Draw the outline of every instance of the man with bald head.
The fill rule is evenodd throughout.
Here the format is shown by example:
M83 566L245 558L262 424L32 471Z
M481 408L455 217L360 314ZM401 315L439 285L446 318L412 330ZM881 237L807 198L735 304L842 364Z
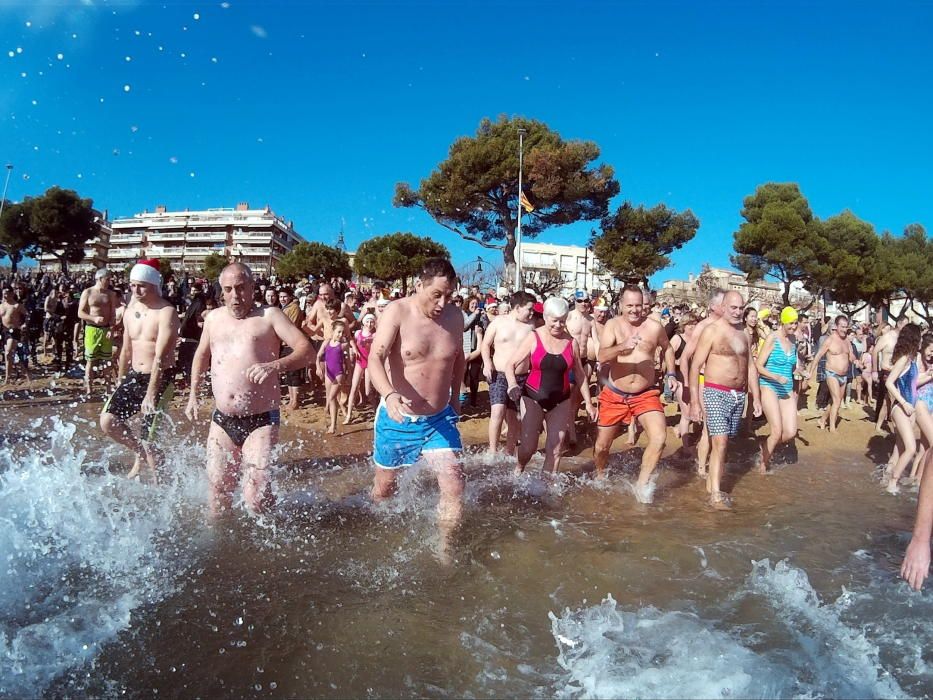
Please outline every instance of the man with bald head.
M318 296L310 310L306 310L306 318L302 328L317 346L323 341L325 320L330 318L325 306L330 300L335 298L335 293L332 286L327 283L321 283L318 289ZM352 331L357 325L357 321L351 309L345 302L341 302L341 307L338 317L344 319Z
M687 341L679 360L680 373L687 385L683 389L683 398L685 403L690 404L690 388L689 384L690 366L698 341L706 327L719 320L722 316L722 305L725 294L724 290L717 288L712 291L709 299L707 316L699 322L690 337ZM697 468L699 476L703 477L707 476L707 464L710 448L709 436L704 424L697 447ZM702 382L702 366L698 367Z
M117 388L105 403L100 419L100 427L108 437L133 450L136 458L129 477L141 476L149 480L154 480L161 465L161 454L153 445L158 418L172 398L175 362L175 348L178 335L179 323L175 307L161 296L161 277L158 260L143 260L133 267L130 274L131 305L123 315L124 334L118 365ZM126 421L140 411L143 415L143 429L141 439L137 439L129 430Z
M728 441L737 435L744 410L747 391L752 394L754 416L761 416L758 376L752 357L752 344L743 327L744 298L738 292L730 291L724 295L721 306L722 316L708 325L700 334L690 366L689 377L692 416L694 420L704 419L711 445L707 483L710 506L722 510L731 508L731 498L721 491L721 479ZM701 396L699 378L700 368L704 369L705 378Z
M244 470L246 479L243 489L246 506L251 512L261 512L272 504L269 473L273 449L278 438L280 390L279 375L308 366L313 356L311 345L304 335L277 306L253 307L254 280L250 268L242 263L234 263L224 268L219 279L224 305L206 316L198 348L193 359L190 396L185 413L190 420L196 420L198 409L198 390L209 365L215 406L207 439L207 466L211 492L210 504L211 516L215 517L232 506L232 495ZM279 358L282 343L293 350L290 355Z

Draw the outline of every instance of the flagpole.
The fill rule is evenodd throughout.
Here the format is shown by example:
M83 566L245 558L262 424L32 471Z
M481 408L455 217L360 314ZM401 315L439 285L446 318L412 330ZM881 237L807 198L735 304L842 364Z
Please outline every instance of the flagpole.
M519 291L523 290L524 286L522 278L522 242L521 233L522 205L521 201L522 191L523 146L523 135L528 132L523 128L518 128L519 140L519 171L518 186L519 192L517 204L517 223L516 246L515 250L516 262L515 271L516 269L515 291Z

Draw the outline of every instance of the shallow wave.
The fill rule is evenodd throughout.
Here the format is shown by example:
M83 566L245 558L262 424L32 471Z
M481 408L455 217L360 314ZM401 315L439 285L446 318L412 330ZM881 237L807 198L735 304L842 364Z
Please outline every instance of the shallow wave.
M805 572L782 561L773 566L767 560L755 562L743 593L732 600L761 595L767 603L767 620L723 630L721 621L705 619L690 612L665 612L649 606L632 612L621 610L610 595L598 605L565 611L560 616L550 613L551 629L558 648L557 661L563 672L552 690L562 697L583 698L629 697L652 698L675 697L854 697L906 697L904 690L882 665L878 647L859 630L847 625L840 616L849 595L844 593L838 605L822 605Z
M48 450L18 454L0 449L0 559L6 563L0 570L0 695L33 696L42 693L61 673L92 661L106 644L130 626L133 612L143 605L159 601L173 588L173 577L163 539L176 528L185 503L199 490L195 485L178 480L166 487L152 488L110 473L103 465L91 462L74 441L76 427L54 418L49 429L38 423L33 428L50 442ZM180 568L179 547L170 547L174 571Z

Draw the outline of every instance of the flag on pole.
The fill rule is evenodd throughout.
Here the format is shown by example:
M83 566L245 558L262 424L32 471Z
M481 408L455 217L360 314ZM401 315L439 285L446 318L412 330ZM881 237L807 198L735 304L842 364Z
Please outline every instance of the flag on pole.
M520 191L520 195L519 199L522 207L528 213L534 212L534 207L528 199L524 192L525 191Z

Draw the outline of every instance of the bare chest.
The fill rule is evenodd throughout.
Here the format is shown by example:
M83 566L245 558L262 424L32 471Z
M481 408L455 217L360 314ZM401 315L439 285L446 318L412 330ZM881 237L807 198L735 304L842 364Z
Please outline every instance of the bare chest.
M400 332L399 347L399 353L404 364L417 363L427 361L452 361L456 354L462 351L462 340L446 329L436 324L419 324L411 328L405 328Z

